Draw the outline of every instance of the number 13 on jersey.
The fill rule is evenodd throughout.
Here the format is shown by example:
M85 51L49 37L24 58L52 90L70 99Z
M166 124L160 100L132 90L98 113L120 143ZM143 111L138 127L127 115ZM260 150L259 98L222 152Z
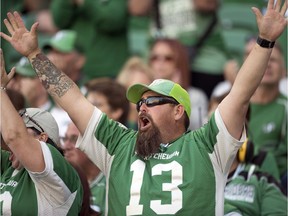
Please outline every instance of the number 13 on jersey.
M161 204L163 200L150 200L150 207L155 213L160 215L163 214L174 214L178 212L182 207L182 191L177 187L182 184L183 180L183 175L182 166L178 162L174 161L166 164L158 164L152 167L152 176L158 176L162 175L162 172L169 171L171 172L171 182L162 182L162 191L171 192L171 204ZM143 183L143 179L146 166L144 162L140 160L135 160L131 165L130 169L133 173L132 181L130 191L130 199L129 204L126 208L126 215L143 215L143 206L140 202L141 194L141 188ZM161 193L161 191L158 192Z

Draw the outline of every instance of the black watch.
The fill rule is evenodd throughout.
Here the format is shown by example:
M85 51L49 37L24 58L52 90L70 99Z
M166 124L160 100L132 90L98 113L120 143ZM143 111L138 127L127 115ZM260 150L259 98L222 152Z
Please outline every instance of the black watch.
M257 44L264 48L273 48L275 43L275 41L272 42L262 38L258 36L257 40Z

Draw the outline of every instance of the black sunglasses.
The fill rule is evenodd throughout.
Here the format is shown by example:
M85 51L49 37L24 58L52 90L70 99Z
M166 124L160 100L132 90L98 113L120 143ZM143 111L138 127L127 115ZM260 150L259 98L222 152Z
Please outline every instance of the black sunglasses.
M136 108L139 113L140 108L144 102L147 105L145 106L151 107L159 105L168 104L173 104L178 105L179 103L174 99L170 97L156 96L150 96L145 99L143 98L136 103Z
M19 114L22 118L24 116L34 123L37 127L38 126L41 131L39 132L44 132L44 129L38 124L40 123L38 123L31 117L30 117L26 111L26 109L23 109L19 111ZM39 129L34 128L37 130Z

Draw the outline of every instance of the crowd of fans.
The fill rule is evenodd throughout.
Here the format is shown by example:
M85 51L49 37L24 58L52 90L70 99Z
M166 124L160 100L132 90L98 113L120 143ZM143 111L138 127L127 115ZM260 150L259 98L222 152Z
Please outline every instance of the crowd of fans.
M223 33L225 27L220 15L222 8L230 1L222 0L111 0L92 1L84 0L17 0L3 2L1 6L1 23L6 17L7 12L19 11L28 31L34 22L39 22L38 33L38 44L50 61L76 83L84 96L110 118L121 123L123 127L137 130L138 126L137 122L138 114L135 104L129 102L125 94L130 86L139 83L148 85L156 79L166 79L180 84L189 93L191 110L189 130L199 129L208 122L218 105L231 89L240 67L255 44L258 30L256 24L254 30L231 24L231 30L240 30L247 33L244 39L234 43L244 43L237 59L229 46ZM242 215L268 215L275 211L282 215L287 214L287 131L288 127L287 74L287 40L280 38L273 50L266 71L260 84L250 101L247 117L247 136L253 148L242 150L253 155L249 160L241 160L236 158L230 171L225 196L225 211L227 215L232 212ZM85 194L91 198L85 200L87 211L82 210L82 215L105 215L105 191L106 183L105 176L86 154L75 147L80 133L68 114L46 91L27 58L23 57L6 41L1 36L1 47L4 56L6 72L15 66L15 74L7 86L7 91L16 110L32 107L50 112L55 119L59 128L59 143L55 143L63 150L64 157L77 171L81 179ZM257 203L250 195L248 190L240 194L233 194L241 186L257 188ZM266 12L267 0L255 0L255 6ZM247 11L251 10L251 1L232 1L247 6ZM0 32L9 32L2 23Z

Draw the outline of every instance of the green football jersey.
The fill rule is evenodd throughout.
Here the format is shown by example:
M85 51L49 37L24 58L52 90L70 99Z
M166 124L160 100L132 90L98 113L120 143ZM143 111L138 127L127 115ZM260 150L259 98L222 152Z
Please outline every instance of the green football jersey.
M137 132L107 118L108 117L95 107L95 109L84 135L79 137L77 144L102 171L106 175L107 192L106 215L116 216L129 215L181 215L185 216L190 215L223 215L224 203L224 189L229 169L234 157L240 146L246 138L244 130L241 141L234 139L228 132L222 120L218 109L207 125L193 132L189 131L170 144L164 151L155 154L145 161L135 153L135 145Z
M46 166L44 171L40 173L30 172L24 168L17 170L13 168L9 159L10 152L1 150L1 168L0 191L0 215L22 215L20 216L45 215L49 216L56 215L78 215L81 209L83 192L82 186L78 174L74 169L55 148L40 141Z
M260 149L270 152L274 155L280 172L280 176L287 173L287 135L287 117L288 109L287 107L288 101L286 96L280 94L276 100L267 104L250 104L250 115L248 135L253 142L255 147L255 153L258 153Z
M270 215L287 216L287 198L281 191L277 185L277 181L267 174L258 170L257 167L254 171L254 166L249 166L245 167L245 164L240 164L234 174L233 178L229 179L225 191L225 205L228 204L233 206L240 210L243 216L265 215L270 216Z

